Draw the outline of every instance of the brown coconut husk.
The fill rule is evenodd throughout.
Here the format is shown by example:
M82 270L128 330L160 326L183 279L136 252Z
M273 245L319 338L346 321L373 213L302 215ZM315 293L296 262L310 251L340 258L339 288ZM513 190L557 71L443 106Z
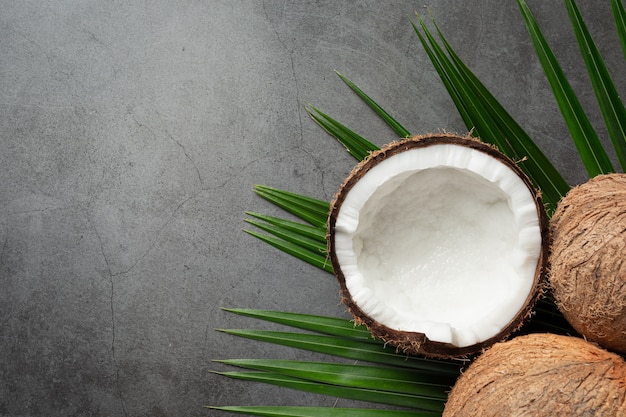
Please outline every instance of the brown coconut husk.
M611 417L626 416L626 364L622 358L580 338L550 334L532 334L518 337L506 342L496 344L476 359L459 378L451 392L442 417L491 417L514 416L553 417L587 417L596 416Z
M329 252L329 258L340 287L341 298L354 318L355 323L365 325L373 336L397 348L397 350L410 355L422 355L435 358L464 358L478 353L497 342L503 341L520 328L531 315L535 303L543 293L548 262L549 230L548 219L540 194L534 187L530 179L515 162L499 151L495 146L485 143L474 137L443 133L412 137L392 143L373 153L355 167L343 183L331 204L328 224L327 237ZM488 339L474 345L463 347L431 340L423 333L393 329L377 321L364 312L352 298L346 284L346 280L335 252L334 234L337 215L348 192L368 170L385 159L396 154L410 149L430 146L437 144L453 144L465 146L487 154L498 160L515 172L524 182L535 199L542 238L542 247L535 274L532 290L528 295L523 307L516 315L499 333Z
M607 348L626 353L626 251L626 174L609 174L598 176L572 189L560 202L551 220L552 247L550 281L556 304L570 324L581 334Z

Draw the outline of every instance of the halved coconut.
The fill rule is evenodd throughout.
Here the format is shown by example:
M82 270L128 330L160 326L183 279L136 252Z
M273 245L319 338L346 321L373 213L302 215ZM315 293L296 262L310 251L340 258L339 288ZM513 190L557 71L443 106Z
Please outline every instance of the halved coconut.
M453 357L471 354L507 337L528 316L540 292L547 256L547 217L540 197L525 174L513 162L491 146L471 138L445 134L412 138L394 143L372 155L356 167L345 181L332 204L328 224L329 256L341 288L342 299L357 322L365 324L375 336L406 352L438 357Z

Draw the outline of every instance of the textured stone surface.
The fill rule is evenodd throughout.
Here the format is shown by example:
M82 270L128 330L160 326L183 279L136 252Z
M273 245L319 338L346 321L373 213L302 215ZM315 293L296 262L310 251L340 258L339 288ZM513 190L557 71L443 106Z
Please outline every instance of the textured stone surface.
M429 6L439 25L462 57L537 141L572 184L586 178L534 54L515 2L401 1L246 1L242 0L123 2L59 0L3 2L0 18L0 358L0 416L216 416L203 405L289 404L333 406L335 399L229 380L208 371L225 369L210 360L243 357L316 358L313 354L242 340L216 332L214 328L253 327L259 324L222 312L221 307L263 308L345 316L334 277L276 251L242 232L245 209L272 214L282 213L253 194L252 185L261 183L329 200L355 161L307 117L304 106L310 102L380 145L396 138L333 73L336 69L348 76L415 134L441 130L462 132L466 130L409 24L408 16ZM597 126L602 125L562 3L533 1L530 5ZM580 5L623 94L626 85L621 54L608 4Z

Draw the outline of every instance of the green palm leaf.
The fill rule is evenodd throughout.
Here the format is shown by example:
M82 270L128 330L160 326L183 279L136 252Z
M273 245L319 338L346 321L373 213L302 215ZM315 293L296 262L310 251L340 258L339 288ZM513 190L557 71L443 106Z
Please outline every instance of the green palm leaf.
M542 34L529 8L523 0L517 0L532 41L549 83L554 93L556 100L581 158L587 170L588 174L592 177L599 174L613 172L613 167L594 130L583 110L575 94L558 63L555 56Z
M302 379L334 385L401 393L442 400L446 400L446 391L450 390L451 386L447 384L439 384L433 383L432 379L417 371L413 370L379 366L317 362L311 362L287 360L252 359L233 359L229 360L215 361L228 365L260 371L278 373Z
M440 46L423 21L418 15L421 30L411 22L416 33L464 120L467 128L486 142L496 145L501 151L514 160L525 161L519 165L529 176L537 188L541 189L548 211L552 212L559 200L570 188L560 174L546 156L534 143L530 137L519 125L461 60L437 28L437 31L446 51Z
M508 142L482 102L473 93L468 83L463 79L463 75L437 42L421 17L417 15L421 30L411 21L413 28L425 50L430 51L429 56L437 68L441 71L440 77L445 80L444 84L449 88L449 92L455 103L464 117L464 121L468 130L478 134L481 139L497 146L501 151L515 159L520 159Z
M435 390L430 386L426 386L422 389L426 394L403 393L399 391L360 387L359 385L368 385L369 381L364 378L360 380L358 374L350 375L350 370L354 371L360 368L344 364L341 368L349 371L342 373L339 367L331 364L307 362L295 362L291 365L305 366L305 370L298 370L286 363L278 363L268 360L255 363L248 363L240 361L227 361L227 364L251 368L275 369L281 372L221 372L220 374L228 377L266 383L307 392L354 400L365 401L402 407L407 407L431 411L442 411L445 400L445 392L443 387L434 396L429 393ZM415 391L419 391L420 384L414 383ZM385 369L380 368L380 374L384 373ZM307 377L303 379L298 376Z
M460 76L444 55L438 54L441 50L435 41L434 48L430 48L429 44L413 21L410 22L412 26L431 62L448 92L468 130L471 132L475 123L474 123L464 102L452 79Z
M411 136L411 133L401 125L380 106L351 81L346 77L340 73L336 72L345 84L353 90L369 107L373 109L378 116L389 125L400 138L406 138Z
M335 336L359 339L367 341L375 341L369 331L362 325L355 325L353 321L336 317L332 317L286 312L252 309L228 309L227 307L226 311L240 315L285 325L296 328Z
M302 246L298 243L267 235L255 231L243 230L247 233L276 248L284 252L310 264L331 273L333 272L331 263L327 260L327 256L317 251L313 251ZM299 237L293 239L301 242L304 238Z
M363 137L348 128L312 105L306 109L312 119L331 135L337 139L347 149L349 153L359 161L364 159L373 151L380 149Z
M254 406L248 407L234 406L228 407L209 407L207 408L228 412L252 415L263 417L431 417L436 414L429 412L422 412L399 410L358 409L354 408L308 407L272 406Z
M262 185L256 185L254 190L257 194L265 199L315 226L322 228L326 228L327 219L330 208L330 203L295 193L266 186Z
M245 213L268 224L271 224L284 230L289 231L314 240L318 242L326 244L326 227L318 227L283 219L254 212L248 211Z
M611 0L611 6L615 21L618 34L624 55L626 60L626 10L623 5L621 0Z
M326 335L249 329L217 329L220 331L232 335L246 338L330 355L347 359L355 360L414 369L453 380L458 376L461 364L447 361L431 360L419 357L408 356L396 353L394 349L386 347L383 343L373 343L369 341L358 340Z
M462 76L463 82L470 87L472 94L469 99L481 101L485 110L493 119L489 122L498 127L505 140L490 137L490 142L502 146L502 142L506 143L505 149L511 147L509 157L520 162L521 168L526 171L537 187L549 195L547 201L556 203L570 188L556 168L531 138L489 91L462 61L446 40L434 21L433 22L438 34L454 64Z
M604 63L599 51L588 30L577 6L572 0L566 0L565 4L574 28L575 33L594 91L617 156L623 170L626 170L626 111L612 80L608 70Z
M251 219L247 219L246 222L260 229L286 241L294 244L303 249L309 250L309 251L326 256L327 247L325 242L322 243L315 239L310 238L302 234L300 230L292 230L287 228L283 225L278 226L273 224L262 222Z

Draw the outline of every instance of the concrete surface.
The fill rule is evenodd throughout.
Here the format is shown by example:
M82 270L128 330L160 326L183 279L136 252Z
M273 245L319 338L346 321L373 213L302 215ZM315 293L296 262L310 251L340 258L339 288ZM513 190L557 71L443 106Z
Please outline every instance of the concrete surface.
M272 404L348 406L350 402L226 379L209 371L225 369L211 360L241 357L317 358L312 354L241 340L216 332L215 328L265 326L221 311L222 307L251 307L345 316L333 277L278 252L242 232L245 209L283 215L251 192L258 182L329 200L355 161L308 117L303 106L311 102L380 145L396 138L337 78L334 69L346 74L415 134L439 130L466 131L410 26L407 18L428 5L440 26L462 57L537 141L572 184L586 178L534 54L515 2L404 1L331 1L157 0L150 2L47 0L41 1L1 1L0 22L0 416L223 416L202 406ZM529 2L597 126L601 124L562 2ZM580 2L584 14L623 93L626 86L621 55L608 2Z

